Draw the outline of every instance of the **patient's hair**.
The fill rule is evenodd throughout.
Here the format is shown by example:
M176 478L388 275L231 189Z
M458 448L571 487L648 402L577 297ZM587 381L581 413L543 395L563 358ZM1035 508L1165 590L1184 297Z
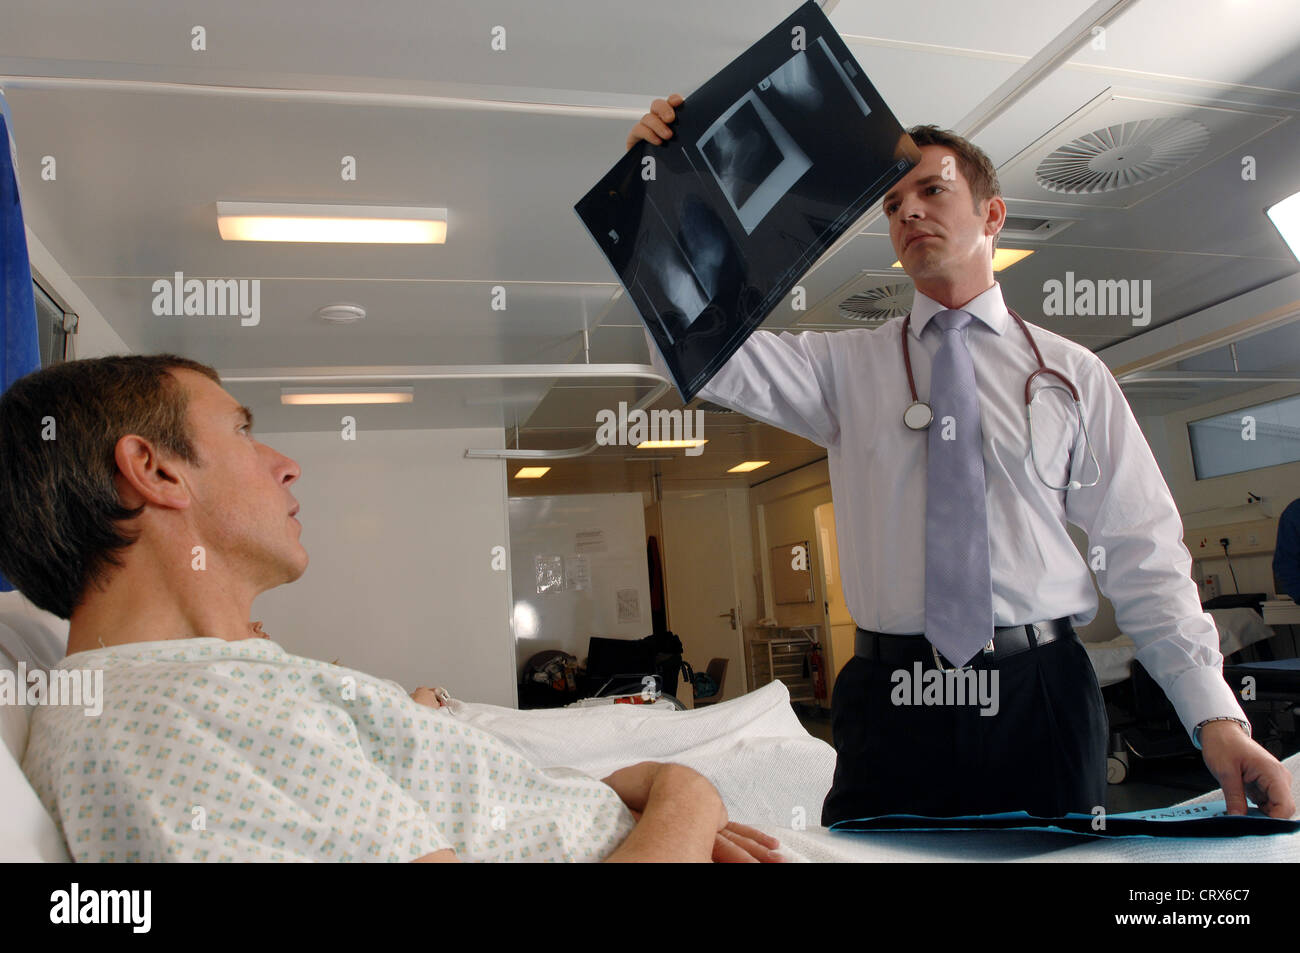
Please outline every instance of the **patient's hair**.
M918 147L932 145L947 147L955 153L958 166L971 191L974 207L978 214L980 202L1002 194L996 170L988 155L980 148L952 131L942 129L936 125L918 125L906 130ZM996 249L998 236L994 235L994 249Z
M218 373L209 366L171 354L103 357L56 364L18 379L0 398L0 572L38 607L68 619L89 586L100 583L111 566L122 565L118 553L136 540L117 523L137 517L145 508L124 508L116 488L115 446L124 435L138 435L163 453L200 466L187 424L187 395L183 384L168 371L178 367L201 373L220 384Z

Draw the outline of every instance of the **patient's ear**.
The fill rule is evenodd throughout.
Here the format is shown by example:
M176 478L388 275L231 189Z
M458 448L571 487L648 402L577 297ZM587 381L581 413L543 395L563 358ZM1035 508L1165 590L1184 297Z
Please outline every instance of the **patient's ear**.
M175 458L165 457L147 440L137 435L130 434L120 438L114 449L114 457L117 467L116 485L123 506L134 509L146 503L169 508L183 509L189 506L191 499L189 491L179 470L180 461Z

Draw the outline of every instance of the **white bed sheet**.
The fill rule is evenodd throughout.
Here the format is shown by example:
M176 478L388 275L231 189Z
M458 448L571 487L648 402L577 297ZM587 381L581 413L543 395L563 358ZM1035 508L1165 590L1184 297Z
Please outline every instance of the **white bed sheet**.
M452 714L509 742L538 767L569 767L601 779L620 767L645 760L677 762L699 771L716 785L733 820L786 828L797 821L811 825L819 822L822 803L834 777L835 749L807 732L791 707L787 688L778 680L731 701L686 711L626 705L523 711L485 704L451 701Z

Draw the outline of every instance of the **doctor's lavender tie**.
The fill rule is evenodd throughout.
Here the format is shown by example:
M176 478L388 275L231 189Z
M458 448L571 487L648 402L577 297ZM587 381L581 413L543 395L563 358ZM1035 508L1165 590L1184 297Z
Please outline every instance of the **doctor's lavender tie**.
M961 332L974 318L966 311L944 310L933 318L944 338L932 364L930 402L934 417L928 432L927 493L925 556L925 637L953 665L963 665L992 639L993 629L990 558L980 415L973 361Z

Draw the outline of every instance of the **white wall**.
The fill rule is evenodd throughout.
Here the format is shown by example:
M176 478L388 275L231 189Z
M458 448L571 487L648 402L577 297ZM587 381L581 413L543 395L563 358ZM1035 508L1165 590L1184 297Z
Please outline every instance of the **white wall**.
M396 681L411 690L421 685L443 685L455 699L516 706L509 571L492 569L492 546L509 547L504 461L464 459L466 448L503 448L503 431L498 429L359 431L357 441L343 441L337 432L268 434L258 439L297 460L303 473L292 489L301 506L302 538L311 562L299 581L264 593L254 604L252 618L291 653L327 660Z
M587 657L591 637L637 640L653 632L647 561L643 498L639 492L518 497L508 499L511 562L515 603L513 607L516 665L519 675L535 653L552 650L567 652L581 661ZM561 584L538 593L537 559L561 559L564 577ZM620 603L619 592L634 591L630 600Z

